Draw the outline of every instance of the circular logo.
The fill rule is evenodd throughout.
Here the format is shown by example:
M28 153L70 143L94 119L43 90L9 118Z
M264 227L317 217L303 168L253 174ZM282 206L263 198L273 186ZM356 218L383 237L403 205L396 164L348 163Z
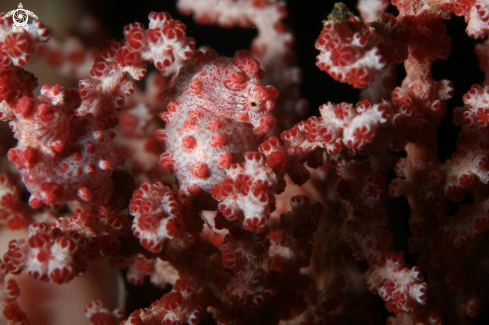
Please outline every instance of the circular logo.
M27 32L29 30L28 21L29 16L34 18L38 18L34 13L28 10L24 9L22 3L19 3L18 8L9 12L4 17L8 17L12 16L13 24L12 29L15 31L23 29Z
M19 27L22 27L27 24L28 19L28 15L25 9L16 9L13 15L13 20L15 24Z

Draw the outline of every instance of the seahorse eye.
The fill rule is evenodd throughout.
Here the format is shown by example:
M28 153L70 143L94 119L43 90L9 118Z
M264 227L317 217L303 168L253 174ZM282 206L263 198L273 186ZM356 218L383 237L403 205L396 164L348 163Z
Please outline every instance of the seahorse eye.
M255 112L259 112L261 110L262 106L261 102L255 98L255 99L249 101L248 104L248 109Z

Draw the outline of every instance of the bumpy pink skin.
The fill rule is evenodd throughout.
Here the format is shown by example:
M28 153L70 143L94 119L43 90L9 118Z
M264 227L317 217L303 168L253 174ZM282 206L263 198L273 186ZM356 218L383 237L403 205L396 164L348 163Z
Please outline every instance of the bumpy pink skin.
M15 162L32 195L29 202L32 207L39 208L43 203L50 204L75 201L90 202L94 206L105 206L110 198L112 191L112 183L109 177L114 169L122 164L122 159L112 150L112 142L113 132L102 130L96 122L88 118L72 118L74 109L80 102L77 92L58 86L51 87L44 86L39 97L32 99L26 97L19 101L15 110L15 119L11 124L19 143L15 149L11 149L8 156L11 161ZM105 180L94 184L93 179Z
M173 87L165 93L165 98L168 102L168 112L162 112L161 117L166 123L166 128L157 130L154 135L155 139L164 142L166 150L160 157L160 166L164 169L172 169L179 181L180 186L186 193L197 194L202 191L209 193L213 186L224 178L224 168L232 162L239 162L243 160L243 154L258 147L257 140L273 128L276 120L270 112L274 105L274 100L279 94L273 86L262 86L260 82L261 70L258 62L246 51L238 51L234 58L218 58L214 51L210 51L205 54L197 51L188 64L181 69Z

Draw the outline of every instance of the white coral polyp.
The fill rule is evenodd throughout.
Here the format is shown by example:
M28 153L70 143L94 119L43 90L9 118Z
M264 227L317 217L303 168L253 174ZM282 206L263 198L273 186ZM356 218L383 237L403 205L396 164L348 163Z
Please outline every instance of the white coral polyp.
M468 19L468 24L466 30L468 35L474 38L480 39L484 38L487 33L489 29L489 4L484 0L479 0L471 7L470 12Z
M242 214L244 217L243 225L245 229L262 231L266 229L269 216L273 206L273 187L277 185L278 181L276 176L271 167L268 166L263 155L256 152L248 152L245 156L245 161L244 165L237 164L230 166L226 169L227 176L223 183L233 181L233 191L228 193L219 205L219 209L223 212L228 219L234 219ZM241 179L250 178L249 183L245 185L241 184ZM249 190L241 190L246 186ZM217 187L221 186L218 183Z
M169 188L160 183L151 184L147 181L136 191L130 204L130 211L135 217L132 227L133 232L136 237L140 238L141 244L147 249L153 252L160 252L163 248L165 243L173 237L172 230L175 230L175 223L180 214L178 208L178 204Z

